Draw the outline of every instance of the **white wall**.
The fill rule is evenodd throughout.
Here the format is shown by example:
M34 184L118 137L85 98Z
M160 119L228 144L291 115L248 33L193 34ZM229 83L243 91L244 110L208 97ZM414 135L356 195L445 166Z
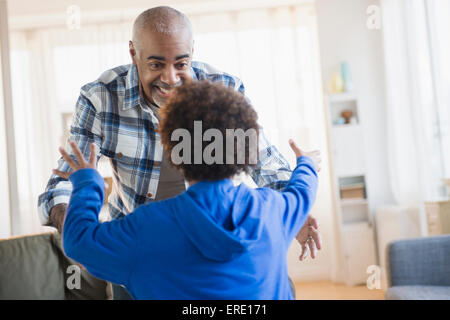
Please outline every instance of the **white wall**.
M339 65L343 60L349 63L353 81L359 100L359 118L364 130L365 154L367 169L367 190L370 201L370 213L374 216L376 208L383 204L392 203L392 195L388 179L387 164L386 131L385 120L387 116L384 102L385 98L381 30L367 28L366 23L369 16L366 11L370 5L380 5L378 0L316 0L316 9L318 20L319 39L322 69L322 74L324 89L328 89L331 75L334 70L338 71Z

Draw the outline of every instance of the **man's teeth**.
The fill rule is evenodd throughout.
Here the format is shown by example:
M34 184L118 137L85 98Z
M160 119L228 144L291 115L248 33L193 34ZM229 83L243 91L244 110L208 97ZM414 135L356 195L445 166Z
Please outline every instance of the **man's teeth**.
M160 91L164 93L164 94L168 94L170 91L170 90L159 87Z

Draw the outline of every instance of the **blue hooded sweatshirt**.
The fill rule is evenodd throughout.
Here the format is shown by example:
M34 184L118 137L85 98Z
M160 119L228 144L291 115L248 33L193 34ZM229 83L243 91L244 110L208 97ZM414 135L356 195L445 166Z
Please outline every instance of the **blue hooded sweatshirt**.
M74 185L63 228L63 247L66 255L83 265L93 276L125 286L134 299L225 299L229 300L252 299L293 299L288 279L287 252L292 241L306 220L315 199L318 181L313 162L310 158L304 156L297 159L297 165L285 189L281 192L266 188L253 189L243 184L235 187L230 179L215 181L201 181L189 187L187 191L173 198L143 205L121 219L100 223L98 217L104 198L104 181L95 169L84 169L74 172L69 179Z

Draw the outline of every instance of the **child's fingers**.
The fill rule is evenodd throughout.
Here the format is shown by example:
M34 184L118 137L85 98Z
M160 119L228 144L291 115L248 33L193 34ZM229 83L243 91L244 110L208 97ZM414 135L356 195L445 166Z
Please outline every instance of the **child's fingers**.
M64 148L60 147L59 150L63 158L72 169L76 170L78 166L75 162L65 150Z
M302 261L307 257L308 250L306 246L307 245L302 245L302 249L301 253L299 257L299 260Z
M311 238L309 241L307 241L310 251L311 258L313 258L314 260L315 256L315 247L314 242Z
M74 141L70 141L70 144L78 162L81 166L83 166L85 165L85 161L84 157L79 148Z
M302 152L296 144L292 139L289 139L289 143L291 148L294 152L297 158L301 156L302 154Z
M309 225L315 227L313 228L318 229L318 224L316 219L311 216L309 218L308 224L309 222Z
M322 246L321 243L320 235L318 231L314 228L310 227L311 228L310 232L310 236L314 242L315 243L315 247L319 250L320 250ZM310 242L312 242L311 240Z
M96 153L96 148L95 143L91 143L90 146L90 151L89 164L95 167Z

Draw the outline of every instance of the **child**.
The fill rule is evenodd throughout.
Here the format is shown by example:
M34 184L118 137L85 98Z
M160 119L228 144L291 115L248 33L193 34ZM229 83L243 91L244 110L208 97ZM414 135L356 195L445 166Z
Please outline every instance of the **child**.
M190 185L186 192L167 200L147 203L121 219L103 223L98 222L98 215L102 207L104 194L104 181L96 170L95 145L91 145L91 158L86 162L75 143L70 143L76 157L76 162L60 147L60 153L74 171L70 173L53 170L62 177L71 179L73 189L64 224L62 236L64 252L85 267L94 276L125 286L134 299L294 299L289 284L286 259L289 246L307 218L316 196L318 179L316 172L320 158L318 152L304 153L290 139L290 144L297 157L297 165L285 189L281 192L266 188L251 189L244 184L235 187L231 179L235 174L255 170L251 155L257 153L257 115L243 95L221 85L202 81L188 83L175 89L166 105L162 108L159 132L165 151L174 167L181 171ZM244 150L235 147L226 149L226 129L241 129L245 132L256 132L256 142L249 137L243 139ZM180 152L180 142L174 140L174 132L180 128L194 138L181 141L189 146ZM205 135L201 141L196 143L195 121L200 121ZM204 138L208 129L216 129L215 133L223 133L223 139Z

